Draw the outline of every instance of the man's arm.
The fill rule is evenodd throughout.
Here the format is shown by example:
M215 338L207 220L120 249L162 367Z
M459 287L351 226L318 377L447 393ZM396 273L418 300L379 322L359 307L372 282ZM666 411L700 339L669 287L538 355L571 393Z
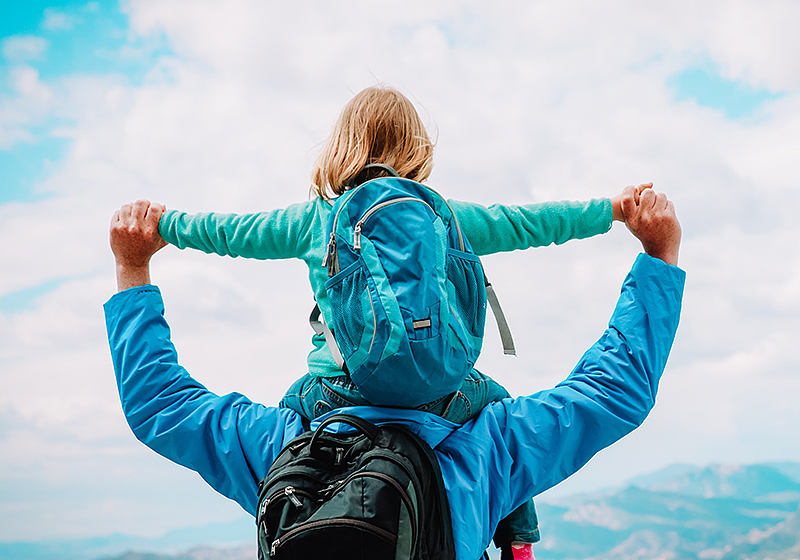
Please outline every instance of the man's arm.
M285 442L303 431L300 416L288 409L278 409L256 404L237 394L217 396L191 377L179 363L166 321L160 291L150 283L149 259L165 244L156 229L162 208L144 200L120 208L112 220L110 235L111 246L115 256L119 291L105 305L107 332L123 410L134 435L153 450L171 460L197 472L218 492L236 501L251 514L255 512L258 481L264 476Z
M487 406L479 417L454 432L437 447L454 515L454 534L469 550L463 557L477 557L488 544L497 523L527 499L557 484L578 470L598 452L628 434L642 423L654 405L660 377L664 371L678 325L685 275L676 265L680 240L680 227L672 205L661 195L643 193L638 202L633 191L627 191L624 204L629 228L640 239L648 254L639 256L624 283L614 313L604 334L583 356L568 378L553 389Z

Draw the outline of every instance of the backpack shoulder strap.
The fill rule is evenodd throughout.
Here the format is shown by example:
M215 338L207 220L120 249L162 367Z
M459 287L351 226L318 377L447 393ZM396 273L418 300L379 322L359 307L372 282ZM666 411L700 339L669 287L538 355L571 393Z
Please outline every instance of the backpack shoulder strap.
M435 506L430 509L428 514L436 518L432 527L432 533L429 538L438 539L435 549L439 550L441 554L436 560L455 560L455 545L453 537L451 513L445 485L438 459L432 447L422 438L404 426L396 425L385 425L384 427L390 426L395 429L404 432L417 448L423 467L430 470L431 484L430 492L436 494L430 496Z

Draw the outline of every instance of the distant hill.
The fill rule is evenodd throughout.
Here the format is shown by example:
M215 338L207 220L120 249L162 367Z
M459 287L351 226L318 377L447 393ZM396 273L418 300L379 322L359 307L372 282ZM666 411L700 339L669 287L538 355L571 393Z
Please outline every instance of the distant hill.
M676 465L634 479L617 489L537 502L543 540L534 548L538 560L800 560L800 463L772 463L752 465L711 465L703 467ZM246 523L215 524L172 531L157 539L144 539L121 535L82 540L29 543L0 543L0 560L254 560L256 556L254 523L248 518ZM214 546L197 546L216 542Z
M797 511L800 506L800 470L789 464L774 465L763 464L747 466L713 465L705 467L676 466L632 480L626 487L598 494L575 496L538 504L543 541L536 547L537 558L559 560L585 559L624 560L652 559L677 560L692 559L727 560L799 558L795 547L800 546L800 524Z
M175 555L129 551L117 556L105 558L101 560L255 560L257 557L257 547L254 538L252 543L242 545L234 547L216 547L202 546L193 548L185 552Z
M242 519L228 523L214 523L201 526L183 528L168 532L158 538L146 538L119 534L83 539L4 542L0 542L0 560L90 560L117 555L131 550L146 551L153 554L127 557L126 560L165 560L177 551L193 550L196 554L202 549L197 546L213 544L217 547L207 550L232 550L245 542L255 549L256 528L252 518L246 515ZM238 557L215 557L209 556L192 560L238 560Z

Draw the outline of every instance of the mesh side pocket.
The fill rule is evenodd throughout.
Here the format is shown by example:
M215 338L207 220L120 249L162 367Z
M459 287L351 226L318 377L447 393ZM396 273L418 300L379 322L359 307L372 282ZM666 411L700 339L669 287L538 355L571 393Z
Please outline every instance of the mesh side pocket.
M447 260L447 273L449 282L453 285L455 296L450 304L471 336L482 339L484 333L486 306L486 298L483 272L479 261L476 256L463 253L453 250L449 250Z
M352 271L345 270L341 273L341 278L336 278L326 286L327 291L332 310L333 318L334 336L344 357L348 358L357 350L362 338L365 326L365 321L373 319L365 317L362 305L362 297L367 288L365 272L361 266L355 265Z

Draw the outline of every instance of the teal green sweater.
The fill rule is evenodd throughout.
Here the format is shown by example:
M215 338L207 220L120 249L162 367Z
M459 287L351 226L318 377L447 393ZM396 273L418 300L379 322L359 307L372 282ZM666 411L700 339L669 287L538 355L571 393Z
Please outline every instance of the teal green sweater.
M165 241L182 249L187 247L221 255L259 259L300 258L308 265L311 287L324 317L331 317L325 286L328 270L321 265L326 247L325 231L332 204L321 197L277 210L244 215L209 213L191 215L175 210L167 211L161 218L159 230ZM508 205L493 205L488 208L477 204L452 200L448 201L475 253L482 255L563 243L571 239L580 239L607 232L612 225L612 207L608 198L581 202L551 202L518 206ZM309 374L326 377L344 375L333 360L323 336L312 337L314 348L308 356Z

